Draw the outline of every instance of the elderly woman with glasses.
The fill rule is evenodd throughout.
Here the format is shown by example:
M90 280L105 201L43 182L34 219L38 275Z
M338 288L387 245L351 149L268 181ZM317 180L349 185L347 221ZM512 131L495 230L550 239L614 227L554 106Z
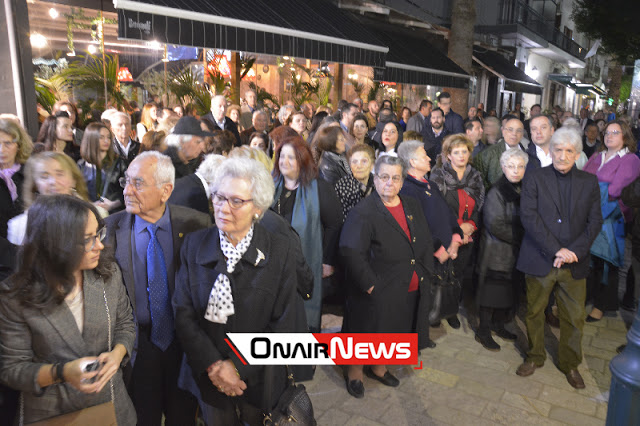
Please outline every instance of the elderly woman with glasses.
M383 156L375 162L374 179L375 191L351 210L343 227L340 240L340 253L349 277L343 331L347 333L418 333L418 348L425 347L428 340L428 314L427 310L430 278L433 272L433 250L431 234L419 203L415 198L398 195L406 175L406 167L399 157ZM349 366L344 375L348 392L356 398L364 397L363 365ZM400 381L390 373L384 365L375 365L365 371L368 376L388 386L397 387Z
M189 234L185 239L181 252L181 266L177 274L175 291L173 299L176 329L204 403L205 415L216 424L262 424L264 410L270 411L284 390L286 382L286 368L275 367L271 391L272 399L267 407L263 406L265 379L263 366L245 365L225 340L227 333L247 333L291 332L296 330L296 266L293 240L280 234L269 232L258 223L273 200L274 184L267 170L257 161L245 158L233 158L225 161L217 168L211 188L216 226Z
M3 349L0 356L0 381L23 394L23 407L20 423L28 424L54 418L62 425L68 422L58 416L84 409L91 409L94 413L85 412L87 416L107 420L110 415L114 424L136 425L136 413L125 387L121 367L128 362L135 341L135 330L131 306L119 268L108 253L103 253L105 232L104 224L95 207L88 202L64 194L38 198L30 208L29 219L21 258L14 274L0 285L0 339Z
M514 308L523 280L522 274L515 267L524 232L520 218L520 202L521 184L529 158L527 154L520 150L507 150L501 156L500 161L504 175L494 185L488 193L483 207L483 229L480 241L478 268L479 282L476 301L479 306L479 326L476 333L476 339L486 350L499 351L501 346L492 338L492 330L499 337L507 341L515 341L517 336L505 329L505 323L509 313Z
M629 126L626 122L619 120L608 122L604 130L604 144L600 147L601 151L592 155L582 170L597 176L602 194L607 196L603 197L602 214L604 220L603 229L618 225L617 244L610 240L608 246L607 254L603 257L604 251L592 257L593 267L588 282L589 294L593 297L594 305L592 311L586 318L586 322L595 322L601 319L605 311L617 311L619 307L618 290L618 269L624 266L624 223L633 223L633 211L620 200L623 189L634 181L640 174L640 160L636 155L637 144Z

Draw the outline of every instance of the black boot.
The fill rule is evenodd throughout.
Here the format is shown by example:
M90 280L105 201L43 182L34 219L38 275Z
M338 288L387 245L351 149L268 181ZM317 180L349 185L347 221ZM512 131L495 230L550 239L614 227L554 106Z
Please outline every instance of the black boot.
M497 309L497 308L493 310L492 320L493 324L492 329L498 337L508 341L517 341L517 335L506 330L504 326L507 312L506 309Z
M499 351L500 347L493 339L491 335L491 321L493 313L493 309L488 307L480 306L479 311L479 326L475 336L475 340L482 344L485 349L492 351Z

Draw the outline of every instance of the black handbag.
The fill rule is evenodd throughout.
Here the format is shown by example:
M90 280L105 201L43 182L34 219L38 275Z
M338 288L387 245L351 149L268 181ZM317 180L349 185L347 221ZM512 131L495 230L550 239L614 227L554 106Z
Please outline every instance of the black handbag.
M458 313L458 309L461 290L461 284L453 269L453 262L448 260L442 264L436 261L435 268L434 277L431 289L431 306L428 319L431 324L436 323L442 319L451 317Z
M263 421L263 425L268 426L276 426L292 424L293 423L308 426L316 426L312 402L303 384L295 384L293 374L287 366L287 386L273 409L267 411ZM273 378L273 366L265 366L265 400L264 407L269 407L271 399Z

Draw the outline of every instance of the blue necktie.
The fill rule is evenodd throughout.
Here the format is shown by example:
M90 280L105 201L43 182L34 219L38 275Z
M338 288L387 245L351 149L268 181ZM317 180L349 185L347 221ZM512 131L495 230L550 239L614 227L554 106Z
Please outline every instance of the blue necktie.
M151 342L164 351L167 349L174 339L174 324L172 308L169 295L167 276L167 268L162 248L157 238L156 233L158 226L153 224L146 227L150 234L150 238L147 250L147 271L149 302L151 317Z

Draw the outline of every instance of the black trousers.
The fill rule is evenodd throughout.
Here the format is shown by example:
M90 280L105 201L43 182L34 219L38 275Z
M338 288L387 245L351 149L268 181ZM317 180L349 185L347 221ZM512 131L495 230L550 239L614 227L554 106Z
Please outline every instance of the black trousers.
M587 279L587 289L593 300L594 307L602 311L617 311L619 308L618 289L619 275L619 269L613 265L598 257L592 255L592 267L589 275ZM605 269L609 270L605 277ZM607 284L603 284L603 280L607 280Z
M138 351L134 367L133 367L129 392L138 416L138 426L160 426L163 413L166 426L190 426L195 424L197 400L191 393L178 388L178 377L183 353L176 339L164 352L150 342L150 327L139 327L138 342Z

